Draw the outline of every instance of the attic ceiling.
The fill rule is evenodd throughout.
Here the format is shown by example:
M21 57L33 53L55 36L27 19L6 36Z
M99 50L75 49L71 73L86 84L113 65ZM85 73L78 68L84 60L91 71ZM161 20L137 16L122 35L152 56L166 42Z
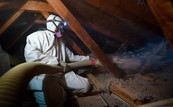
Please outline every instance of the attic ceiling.
M140 48L148 42L156 42L160 41L165 38L165 37L156 19L148 5L144 0L62 0L63 5L67 8L74 17L87 32L96 43L103 51L105 53L115 53L123 44L127 50L129 49ZM52 6L44 0L0 0L0 43L3 49L4 50L13 55L23 58L23 51L25 44L26 37L33 32L38 30L42 30L46 28L45 25L46 21L45 20L48 15L52 13L58 14ZM65 30L64 39L62 39L66 44L74 53L81 54L89 54L91 50L87 48L87 47L73 31L69 25ZM64 17L62 17L65 21ZM71 20L66 18L67 20Z

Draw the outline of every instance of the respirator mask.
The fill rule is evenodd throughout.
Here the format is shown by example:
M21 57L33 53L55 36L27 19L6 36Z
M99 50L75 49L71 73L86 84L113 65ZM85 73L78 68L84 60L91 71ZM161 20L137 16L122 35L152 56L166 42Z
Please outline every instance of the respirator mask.
M51 20L47 20L47 22L51 22L56 26L57 30L56 31L52 31L48 29L46 29L52 32L56 34L54 35L58 38L61 38L62 36L63 31L64 33L64 26L67 26L67 23L64 21L56 20L55 18L57 17L55 17ZM57 24L55 22L59 22L58 27Z

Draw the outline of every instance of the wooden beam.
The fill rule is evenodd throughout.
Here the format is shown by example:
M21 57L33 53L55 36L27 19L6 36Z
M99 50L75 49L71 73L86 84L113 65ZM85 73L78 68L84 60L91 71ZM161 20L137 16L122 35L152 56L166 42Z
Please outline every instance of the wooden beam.
M22 6L22 9L34 11L42 11L51 12L55 12L53 8L47 3L45 2L31 1L27 1L25 5Z
M119 97L123 100L127 102L129 104L133 106L141 105L142 104L139 100L138 101L136 97L131 94L131 93L126 90L119 87L114 84L111 84L110 89L110 91Z
M12 15L10 19L6 21L4 25L0 28L0 35L15 21L24 11L25 10L40 11L41 11L41 12L45 18L46 17L48 16L48 12L53 12L54 11L52 7L48 4L44 2L31 1L27 1L17 12Z
M87 75L88 79L90 80L99 91L103 91L101 87L99 86L101 85L100 81L98 81L95 77L95 76L90 73L88 74Z
M64 32L65 33L63 37L64 42L68 44L69 44L70 48L71 46L75 52L80 55L86 55L78 46L70 37L67 36L69 35Z
M71 103L70 105L73 107L110 107L108 105L103 98L99 95L96 95L92 96L87 96L83 97L70 100L70 104Z
M136 107L172 107L173 105L173 98L168 98L170 99L166 99L164 100L158 101L151 103L146 104L138 106Z
M147 2L155 16L161 27L164 33L164 34L168 40L170 44L172 47L173 49L173 9L172 2L173 4L172 0L147 0Z
M83 0L87 3L94 6L95 7L96 7L113 16L122 20L122 18L124 22L125 20L125 22L135 26L151 33L156 33L154 34L160 35L160 34L156 32L152 32L156 30L154 29L159 27L155 26L154 25L149 23L134 15L130 13L114 3L104 0Z
M6 21L4 25L0 28L0 36L13 22L25 11L22 9L20 9L12 15L9 20Z
M46 24L46 21L44 20L35 20L34 24L35 23L42 24Z
M27 1L21 8L21 9L35 11L42 11L51 12L55 12L53 8L47 3L46 2L34 1ZM1 8L3 9L3 7L7 7L4 9L8 9L13 8L18 9L21 5L21 4L25 3L20 0L20 3L18 0L16 4L16 1L4 2L0 3Z
M55 10L68 24L70 27L83 42L90 50L95 56L96 58L100 60L103 65L107 68L107 70L113 73L117 76L120 76L121 73L117 70L119 69L115 67L115 66L108 58L95 42L93 40L90 36L84 29L77 20L70 12L60 0L47 0L47 1Z
M0 2L0 8L8 5L10 3L8 2Z
M41 13L44 17L46 20L50 14L49 13L45 11L41 11Z

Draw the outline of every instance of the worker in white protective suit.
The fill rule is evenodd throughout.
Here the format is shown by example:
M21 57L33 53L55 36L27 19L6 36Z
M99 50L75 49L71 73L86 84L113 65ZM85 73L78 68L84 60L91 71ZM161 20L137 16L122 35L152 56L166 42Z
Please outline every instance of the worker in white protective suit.
M54 64L65 67L66 69L66 62L72 62L79 61L90 60L90 56L85 56L75 55L61 42L59 40L60 37L62 37L63 24L63 20L58 16L54 15L50 15L47 19L47 30L34 32L27 37L25 49L25 54L24 52L26 62L36 62L48 64ZM30 81L29 86L31 90L34 90L34 95L36 99L36 101L39 105L41 107L52 106L57 107L62 106L66 99L66 91L63 89L67 89L72 90L73 93L85 93L90 89L90 85L87 78L82 77L76 74L72 71L67 73L62 76L60 74L48 75L42 74L38 76L36 76ZM46 80L45 77L49 77ZM96 64L94 61L93 65ZM47 82L44 83L43 80Z

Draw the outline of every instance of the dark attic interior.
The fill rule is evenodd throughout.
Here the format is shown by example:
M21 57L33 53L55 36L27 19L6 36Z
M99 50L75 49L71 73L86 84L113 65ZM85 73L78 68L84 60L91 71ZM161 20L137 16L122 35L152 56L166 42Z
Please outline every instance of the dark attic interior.
M79 75L88 79L91 87L87 93L75 93L67 92L67 98L61 107L134 107L132 106L144 107L173 106L173 22L173 0L0 0L0 81L0 107L42 107L37 103L33 93L35 91L27 89L29 81L35 76L41 74L46 74L53 69L57 68L60 72L64 71L62 67L54 66L48 64L42 65L35 63L37 65L27 65L24 55L24 48L25 50L27 36L34 32L46 30L46 20L50 14L58 15L68 24L64 28L63 37L59 39L76 55L80 55L89 56L95 59L98 59L101 64L97 66L81 66L87 63L94 63L89 60L89 62L74 62L78 67L71 67L74 72ZM50 96L54 96L53 91ZM56 101L58 104L63 102Z

